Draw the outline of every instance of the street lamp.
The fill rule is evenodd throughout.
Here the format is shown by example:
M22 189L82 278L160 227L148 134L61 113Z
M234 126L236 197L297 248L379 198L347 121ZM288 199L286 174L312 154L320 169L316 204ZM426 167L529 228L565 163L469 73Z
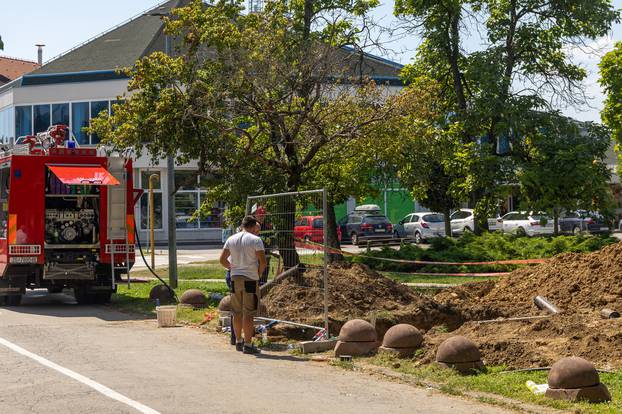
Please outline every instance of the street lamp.
M169 268L169 283L172 289L177 288L178 284L176 238L175 202L174 201L175 187L174 172L175 168L174 163L174 156L171 154L167 154L167 184L168 190L166 194L167 198L168 220L168 246ZM171 16L170 12L159 11L144 14L146 15L162 18ZM165 55L171 56L171 44L169 35L165 34ZM161 7L157 10L164 10L164 7Z

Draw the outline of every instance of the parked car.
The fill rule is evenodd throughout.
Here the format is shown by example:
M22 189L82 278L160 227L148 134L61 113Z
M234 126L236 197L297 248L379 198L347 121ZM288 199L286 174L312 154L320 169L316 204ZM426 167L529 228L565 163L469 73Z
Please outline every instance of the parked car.
M578 234L582 232L597 233L608 233L610 229L605 219L600 213L582 210L577 211L570 211L562 213L559 220L559 228L560 232Z
M450 219L452 234L458 235L473 231L474 227L474 211L471 209L460 209L455 211L450 215Z
M372 240L384 240L392 238L393 232L393 226L385 215L381 214L379 207L374 205L365 205L363 209L358 208L351 213L339 220L338 225L341 232L343 241L351 241L352 244L357 245L365 241Z
M302 216L295 222L294 231L294 236L297 240L301 240L305 242L323 243L324 239L323 216ZM337 231L339 240L341 240L341 232L338 226Z
M421 243L431 238L445 236L444 219L444 215L439 213L431 212L419 212L406 215L395 227L394 236L397 237L411 239L417 243Z
M453 235L460 235L474 230L475 226L475 218L473 209L460 209L451 214L450 216L452 231ZM500 223L497 218L487 218L488 231L498 231L502 230Z
M553 219L542 213L513 211L506 214L497 220L500 224L503 232L529 236L552 234L554 230L553 225Z

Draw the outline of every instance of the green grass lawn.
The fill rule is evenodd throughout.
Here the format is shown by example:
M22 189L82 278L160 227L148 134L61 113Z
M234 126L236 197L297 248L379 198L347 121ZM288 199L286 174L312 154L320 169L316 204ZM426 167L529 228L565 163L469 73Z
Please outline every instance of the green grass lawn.
M159 280L147 283L133 283L130 288L123 284L118 286L117 293L112 295L111 305L121 311L129 312L150 317L155 317L155 303L149 299L149 294L152 287L159 283ZM189 281L180 280L178 288L174 290L179 298L186 289L200 289L208 296L209 304L209 308L196 310L180 307L178 310L178 321L182 322L195 323L200 322L203 318L205 312L212 310L219 303L209 299L209 293L216 293L227 294L227 286L222 283L213 283Z
M404 283L420 283L443 284L459 284L473 282L479 282L487 280L496 280L496 277L459 277L438 275L430 276L409 274L392 272L380 272L384 275L396 281Z
M371 364L382 366L407 375L415 381L436 383L440 386L440 390L450 394L459 395L465 392L482 392L495 394L524 402L531 403L583 414L610 414L622 412L622 373L600 373L601 382L607 386L612 395L612 402L596 404L582 403L574 403L552 400L532 394L525 385L526 381L531 380L538 384L546 383L548 371L503 373L505 367L490 367L484 372L474 376L462 376L451 370L441 368L435 365L417 366L414 359L399 360L395 356L381 353L371 358L359 360ZM399 361L399 366L395 365Z
M208 279L225 279L225 271L220 264L214 264L208 263L206 264L200 264L182 265L178 267L178 279L181 280ZM131 271L131 277L135 278L148 277L153 277L149 270L145 269ZM161 268L157 268L156 273L166 280L168 277L168 268L165 267Z

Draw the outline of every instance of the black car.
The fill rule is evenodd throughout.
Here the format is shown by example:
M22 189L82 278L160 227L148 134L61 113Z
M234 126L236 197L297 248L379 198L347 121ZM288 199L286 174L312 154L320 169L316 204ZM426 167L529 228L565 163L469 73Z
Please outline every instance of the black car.
M559 224L559 231L566 233L578 234L582 232L597 233L609 233L610 229L604 217L597 212L579 210L577 211L570 211L564 212L560 215Z
M378 211L363 212L355 211L342 218L338 223L341 230L342 241L349 241L354 245L358 245L365 241L372 240L387 240L393 238L393 227L387 217Z

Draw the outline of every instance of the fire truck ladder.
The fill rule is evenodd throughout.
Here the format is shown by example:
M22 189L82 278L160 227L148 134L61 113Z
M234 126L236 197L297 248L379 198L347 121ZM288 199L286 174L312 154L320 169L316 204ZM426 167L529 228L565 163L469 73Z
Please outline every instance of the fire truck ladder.
M108 221L107 225L109 244L106 249L110 255L111 263L111 271L112 289L115 290L115 272L118 270L124 271L127 276L128 288L130 285L130 274L129 260L130 250L135 246L130 246L128 240L127 205L127 180L126 159L119 157L110 157L108 163L108 170L121 184L117 186L108 186ZM114 257L119 254L125 254L125 261L116 263Z

